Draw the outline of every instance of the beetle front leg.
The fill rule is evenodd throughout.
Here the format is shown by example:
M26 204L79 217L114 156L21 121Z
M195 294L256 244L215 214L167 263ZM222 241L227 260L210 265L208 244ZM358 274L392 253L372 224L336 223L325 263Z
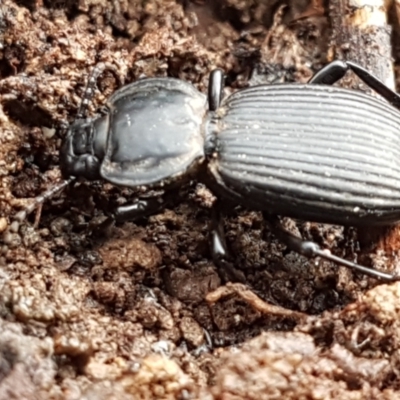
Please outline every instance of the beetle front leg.
M210 73L208 89L208 103L209 111L216 111L219 107L222 100L224 79L223 71L220 69L215 69Z
M353 71L361 80L394 106L400 110L400 96L381 81L370 72L354 62L348 61L344 62L344 61L337 60L328 64L319 71L309 80L308 84L323 84L332 85L341 79L346 73L349 70Z
M153 197L155 198L141 199L133 203L117 207L114 211L113 215L116 221L121 222L134 221L148 216L160 211L166 207L167 200L159 197Z
M379 278L390 281L395 281L400 280L400 276L393 275L359 265L332 254L327 250L322 250L317 243L310 241L305 241L300 238L295 236L283 228L278 218L264 213L265 220L268 221L272 231L289 249L309 258L317 257L318 256L343 266L354 269L371 276L375 278Z
M212 227L210 235L211 243L211 251L213 260L218 269L221 278L225 281L240 282L244 283L246 281L243 273L235 268L231 262L232 258L227 247L226 242L221 214L218 204L212 209Z

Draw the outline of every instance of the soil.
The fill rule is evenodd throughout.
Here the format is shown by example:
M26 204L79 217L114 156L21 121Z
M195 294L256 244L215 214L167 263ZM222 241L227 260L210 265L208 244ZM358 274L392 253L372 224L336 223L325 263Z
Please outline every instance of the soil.
M226 93L260 82L305 82L327 61L329 22L324 12L305 1L295 1L282 8L282 1L242 0L201 1L155 0L140 1L118 0L4 0L0 5L0 231L0 399L396 399L400 390L400 283L386 284L323 260L308 260L287 250L269 231L259 213L237 207L225 219L226 240L234 256L235 267L243 273L245 285L223 283L212 261L208 243L213 195L203 184L193 181L176 190L177 205L135 223L114 223L108 217L112 208L138 197L139 193L104 182L78 182L45 202L42 208L20 224L12 217L60 179L58 153L67 124L74 122L89 74L100 61L115 66L98 77L95 95L89 109L90 116L100 112L108 96L120 86L143 77L171 76L192 82L199 90L206 92L209 72L218 66L226 72ZM366 265L392 272L400 270L396 227L389 239L360 241L357 229L286 220L289 229L313 239L336 254Z

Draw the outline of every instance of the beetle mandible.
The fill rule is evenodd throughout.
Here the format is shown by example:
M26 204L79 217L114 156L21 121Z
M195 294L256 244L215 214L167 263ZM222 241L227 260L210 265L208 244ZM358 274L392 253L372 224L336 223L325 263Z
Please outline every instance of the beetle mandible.
M37 198L28 209L17 214L20 219L75 178L82 177L90 180L103 179L116 185L130 187L171 188L192 177L205 182L220 199L228 199L238 205L261 211L275 233L290 249L308 257L319 256L378 278L397 281L397 276L364 267L323 250L314 242L304 241L285 230L280 224L278 215L317 222L357 226L389 225L400 221L400 111L400 97L365 69L352 62L334 61L315 74L307 84L279 84L255 86L239 90L223 100L223 72L215 69L210 75L208 97L201 93L190 83L175 78L146 78L120 88L108 99L106 115L92 119L84 119L82 111L89 102L95 79L104 68L98 68L89 81L78 118L69 128L60 153L60 165L65 181ZM211 237L213 258L228 279L242 280L242 274L235 270L229 260L217 204ZM160 203L150 198L116 208L114 216L119 220L130 220L147 215L160 208ZM349 69L384 98L387 102L356 91L333 86Z

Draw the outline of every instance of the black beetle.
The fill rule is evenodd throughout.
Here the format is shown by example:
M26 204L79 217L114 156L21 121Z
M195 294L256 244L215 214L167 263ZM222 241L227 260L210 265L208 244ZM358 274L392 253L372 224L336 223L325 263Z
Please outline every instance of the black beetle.
M107 102L108 114L94 119L78 119L70 126L60 153L60 166L66 181L38 198L28 212L74 178L103 179L114 184L130 187L171 188L192 177L205 182L219 198L262 212L279 238L291 249L309 257L319 256L377 277L395 281L398 277L353 263L324 251L315 243L297 238L281 227L277 215L324 223L359 226L388 225L400 221L400 112L400 97L362 67L350 62L334 61L316 74L308 84L259 85L240 90L222 100L223 76L221 69L211 72L208 98L188 82L171 78L154 78L139 80L116 91ZM241 280L242 276L229 262L221 225L217 219L212 231L212 251L217 265L222 266L228 279ZM360 92L331 86L350 69L391 104ZM147 199L116 209L116 219L126 220L149 214L161 206L159 202ZM87 94L91 91L101 68L90 79ZM83 106L90 100L86 95Z

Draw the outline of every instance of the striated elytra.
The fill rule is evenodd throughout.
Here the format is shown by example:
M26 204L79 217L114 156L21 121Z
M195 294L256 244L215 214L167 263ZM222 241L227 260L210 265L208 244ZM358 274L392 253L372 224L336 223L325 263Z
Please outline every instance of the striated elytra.
M217 179L221 188L240 196L242 204L255 209L305 220L345 225L372 225L394 223L400 220L400 113L391 105L356 91L318 85L284 85L252 87L235 93L224 101L214 117L216 142L215 157L209 164L210 175Z

